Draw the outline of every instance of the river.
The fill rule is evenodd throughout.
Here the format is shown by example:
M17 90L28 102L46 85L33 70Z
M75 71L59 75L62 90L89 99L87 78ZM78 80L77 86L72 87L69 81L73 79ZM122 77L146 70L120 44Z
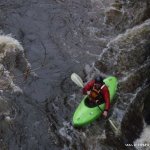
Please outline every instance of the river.
M7 144L6 149L13 150L53 150L62 149L66 150L73 149L87 149L91 150L95 149L112 149L112 147L106 146L105 144L99 147L99 142L105 137L104 128L106 120L105 119L99 120L93 124L81 129L73 129L71 122L72 116L75 109L82 98L81 89L74 84L71 80L70 77L73 72L77 73L85 80L88 71L92 74L90 69L92 68L95 61L101 59L101 54L105 53L107 45L116 35L122 31L118 30L114 30L114 28L105 24L105 9L113 0L102 1L94 0L14 0L0 0L0 7L2 15L1 19L1 28L5 34L10 34L21 43L25 50L25 54L32 67L32 71L36 73L38 77L36 78L29 77L24 81L23 73L18 70L14 71L15 78L14 83L20 87L23 91L23 94L15 95L10 95L14 115L15 117L9 132L4 137ZM113 57L109 63L113 63Z

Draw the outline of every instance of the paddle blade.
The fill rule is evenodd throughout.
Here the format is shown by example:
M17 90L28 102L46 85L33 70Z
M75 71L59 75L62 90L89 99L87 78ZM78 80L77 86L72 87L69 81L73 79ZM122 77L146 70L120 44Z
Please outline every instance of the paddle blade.
M83 88L83 82L79 75L75 74L77 73L72 73L71 78L72 81L77 85L82 88Z

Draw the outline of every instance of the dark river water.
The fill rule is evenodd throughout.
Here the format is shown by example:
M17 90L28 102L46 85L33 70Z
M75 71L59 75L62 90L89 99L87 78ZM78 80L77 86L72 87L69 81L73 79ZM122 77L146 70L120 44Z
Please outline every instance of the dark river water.
M24 48L26 56L32 67L32 70L37 74L38 78L36 79L29 78L24 82L20 72L15 73L16 78L15 83L20 86L23 91L23 95L16 96L12 98L16 115L15 122L10 133L6 138L9 142L8 144L10 150L48 150L53 149L92 149L92 148L85 137L94 135L92 139L96 140L100 131L96 131L98 127L93 127L92 132L90 132L88 128L78 131L71 126L72 115L81 98L80 90L77 86L73 84L70 78L71 73L75 72L84 77L83 71L86 64L91 64L97 59L111 37L108 33L110 29L106 27L102 29L99 27L104 27L104 7L101 2L86 0L4 0L0 0L0 5L2 16L2 27L4 34L12 34L12 36L20 41ZM99 33L97 37L95 37L95 33ZM98 13L97 13L98 9L102 10Z

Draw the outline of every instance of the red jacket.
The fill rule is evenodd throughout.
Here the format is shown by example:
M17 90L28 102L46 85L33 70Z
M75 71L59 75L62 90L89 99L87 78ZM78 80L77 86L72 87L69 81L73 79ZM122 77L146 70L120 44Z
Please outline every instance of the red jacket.
M109 110L110 108L110 99L108 87L104 84L102 85L101 86L101 93L105 101L105 110ZM83 94L87 94L87 91L91 91L94 85L95 81L96 80L92 80L86 84L83 89Z

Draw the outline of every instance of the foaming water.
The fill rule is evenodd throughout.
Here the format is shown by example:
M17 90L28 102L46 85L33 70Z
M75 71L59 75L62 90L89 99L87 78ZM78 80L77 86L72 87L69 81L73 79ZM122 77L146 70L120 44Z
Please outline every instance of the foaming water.
M150 148L150 125L147 125L145 122L144 127L144 128L140 136L137 140L134 141L134 144L137 149L138 150L149 150Z

